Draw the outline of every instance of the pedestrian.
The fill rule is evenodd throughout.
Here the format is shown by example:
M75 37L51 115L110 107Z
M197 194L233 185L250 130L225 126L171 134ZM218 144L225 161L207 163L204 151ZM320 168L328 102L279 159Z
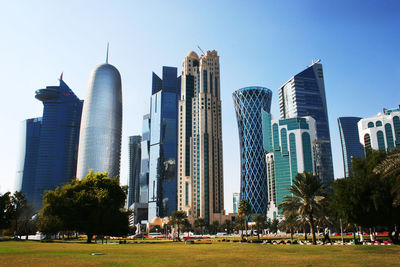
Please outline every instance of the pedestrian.
M327 229L325 229L324 237L323 242L324 245L326 243L324 242L329 242L331 245L332 243L329 236L329 230Z

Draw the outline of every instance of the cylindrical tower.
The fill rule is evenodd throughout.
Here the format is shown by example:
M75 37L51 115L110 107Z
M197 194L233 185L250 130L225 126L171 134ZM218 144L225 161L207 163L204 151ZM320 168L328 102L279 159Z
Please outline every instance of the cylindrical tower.
M237 119L239 134L241 165L241 178L240 199L246 199L249 203L253 214L266 214L268 197L267 192L266 164L265 155L263 148L262 121L261 110L270 111L272 95L272 90L262 87L246 87L237 90L233 94L233 98Z
M89 78L87 93L83 107L78 155L77 174L77 178L81 179L85 177L91 168L95 172L108 172L109 177L119 176L121 147L122 121L122 103L121 80L119 71L113 66L109 64L103 64L94 68Z

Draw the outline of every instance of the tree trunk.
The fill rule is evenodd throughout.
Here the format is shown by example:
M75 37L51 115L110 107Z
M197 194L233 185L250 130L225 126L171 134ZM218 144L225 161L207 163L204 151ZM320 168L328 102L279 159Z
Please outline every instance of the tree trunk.
M91 243L93 235L92 233L87 233L87 243Z
M293 241L293 230L291 229L290 231L291 241Z
M245 227L246 241L248 240L248 236L247 225L248 227L247 222L247 218L245 218Z
M308 216L310 228L312 236L312 244L315 245L316 245L316 239L314 225L313 216L314 215L310 214Z
M178 225L178 241L180 241L180 237L179 234L180 230L180 226L178 222L177 227Z

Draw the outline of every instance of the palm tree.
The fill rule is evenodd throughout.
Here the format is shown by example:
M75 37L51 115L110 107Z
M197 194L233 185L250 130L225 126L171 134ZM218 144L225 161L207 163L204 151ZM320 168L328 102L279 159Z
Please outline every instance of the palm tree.
M317 176L308 172L297 174L296 178L293 182L292 186L288 190L292 195L285 196L285 200L278 206L283 209L283 213L295 212L299 215L307 218L311 230L312 236L312 242L315 246L316 242L314 220L314 214L321 208L322 202L325 198L322 193L323 189L322 185Z
M238 215L245 218L245 224L246 240L247 238L247 218L251 213L251 209L250 205L246 199L242 199L239 204L238 211ZM243 231L241 236L242 238L243 240Z
M265 226L265 223L266 219L265 215L261 214L253 214L252 217L252 221L256 223L255 224L257 231L257 237L259 240L259 236L260 230L263 230Z
M393 148L389 153L385 160L384 160L379 164L375 167L374 172L378 174L381 174L382 178L389 179L389 178L393 178L394 180L394 184L392 189L392 193L394 196L394 200L393 204L396 206L400 206L400 148Z
M286 216L286 214L284 220L281 221L278 226L280 228L278 229L287 233L288 231L290 234L292 242L293 240L293 235L295 231L299 228L299 223L297 214L291 213Z
M184 224L187 217L186 213L183 211L173 211L171 215L171 223L172 225L176 225L177 227L178 236L178 240L180 240L179 234L180 232L180 226Z

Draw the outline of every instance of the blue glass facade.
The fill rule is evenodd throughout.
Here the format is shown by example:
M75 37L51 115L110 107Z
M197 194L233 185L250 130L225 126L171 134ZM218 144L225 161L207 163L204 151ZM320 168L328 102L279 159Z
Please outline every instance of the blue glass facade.
M40 137L42 121L42 118L34 118L32 119L28 119L22 122L22 127L21 132L22 134L20 142L21 147L20 154L20 158L18 163L17 178L17 190L22 191L25 195L29 203L32 203L34 198L34 190L35 184L39 145L40 145Z
M312 116L316 121L317 132L316 161L317 174L323 182L328 183L334 179L332 156L328 117L326 100L324 83L322 65L314 63L303 71L295 75L279 89L279 96L281 119L297 117Z
M75 177L76 169L79 132L83 101L79 100L78 98L61 78L59 86L49 86L44 89L37 90L35 98L43 102L44 109L40 127L38 124L40 120L34 121L31 130L31 134L27 131L28 136L33 137L26 139L26 144L25 155L24 174L22 178L21 187L22 192L27 194L29 200L35 209L40 209L42 204L42 199L43 193L47 190L52 190L57 186L70 182ZM34 178L33 177L33 162L36 162L36 168ZM30 176L25 176L25 173Z
M150 144L149 167L149 204L148 221L155 217L161 217L170 216L173 211L177 210L177 168L176 164L177 160L177 134L178 102L180 98L180 80L177 76L177 68L163 66L163 78L161 79L153 72L153 81L150 114L151 119L150 128Z
M357 158L364 157L364 146L360 143L359 139L358 122L362 119L358 117L338 117L338 123L341 143L342 149L344 169L344 177L351 177L351 168L352 158Z
M238 90L233 93L233 98L237 119L239 134L241 162L241 184L240 199L246 199L249 203L253 214L266 214L268 197L267 192L266 164L263 146L262 125L262 109L269 112L272 98L272 91L263 87L246 87Z
M135 136L129 136L129 167L128 188L128 192L127 205L128 209L134 202L139 202L140 196L140 178L141 156L141 135Z
M140 179L140 190L139 203L148 203L149 198L148 194L149 194L149 167L150 145L150 114L146 114L143 118L142 131L141 152L141 156Z

